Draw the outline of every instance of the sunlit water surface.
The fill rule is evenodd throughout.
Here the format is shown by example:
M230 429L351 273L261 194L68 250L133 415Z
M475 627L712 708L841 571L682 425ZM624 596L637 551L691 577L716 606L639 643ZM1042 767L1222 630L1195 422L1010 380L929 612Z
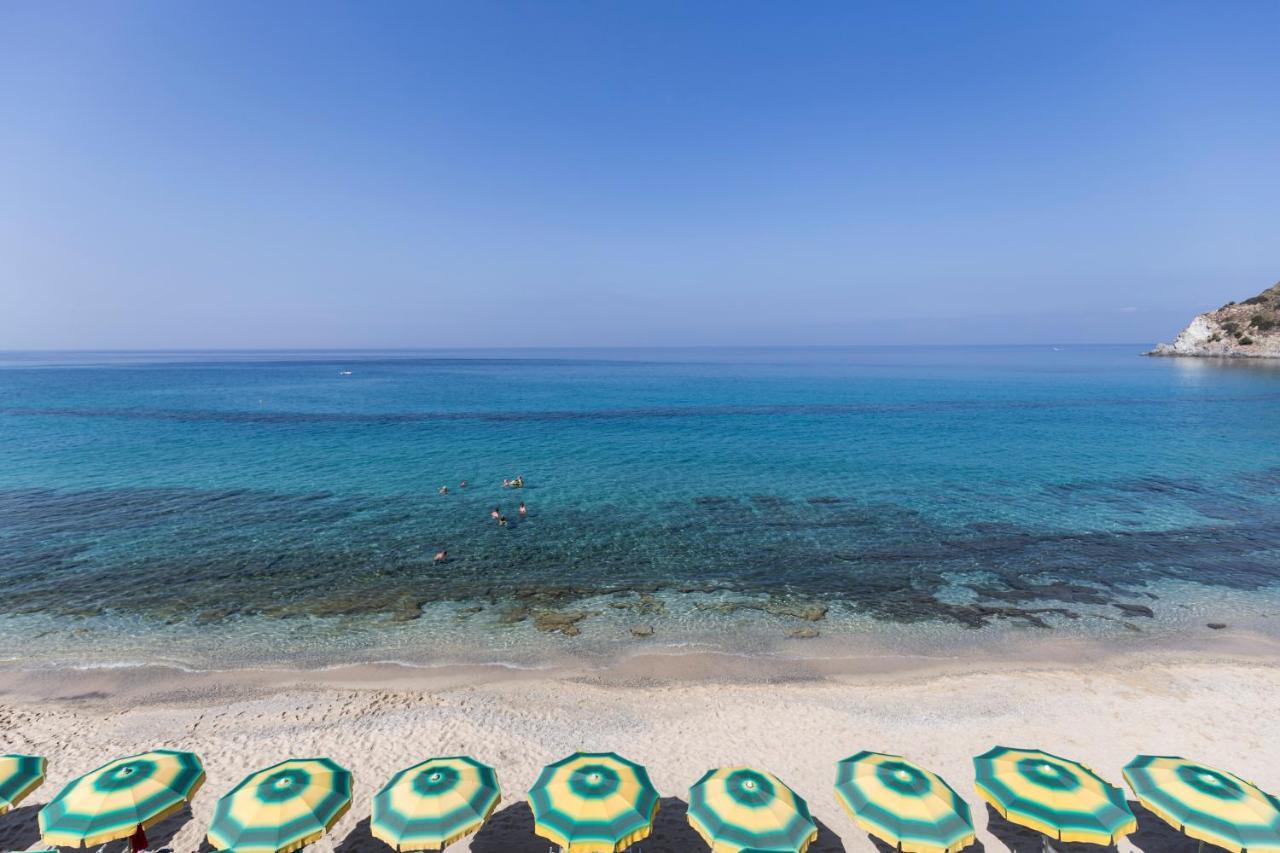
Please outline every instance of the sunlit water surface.
M803 653L804 648L944 648L1057 633L1126 640L1204 632L1209 621L1267 630L1280 624L1280 371L1267 364L1140 358L1141 346L985 348L327 353L3 354L0 369L0 642L16 665L118 664L162 660L196 667L288 663L492 661L532 666L561 654L600 655L644 649ZM510 521L501 528L488 515L496 506ZM521 473L523 490L500 487Z

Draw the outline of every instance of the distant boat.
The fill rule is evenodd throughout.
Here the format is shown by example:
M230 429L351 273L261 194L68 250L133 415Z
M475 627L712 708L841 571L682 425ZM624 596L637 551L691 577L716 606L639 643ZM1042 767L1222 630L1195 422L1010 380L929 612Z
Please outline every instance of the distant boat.
M348 376L348 375L352 375L352 371L348 370L343 370L345 371L340 371L339 375Z

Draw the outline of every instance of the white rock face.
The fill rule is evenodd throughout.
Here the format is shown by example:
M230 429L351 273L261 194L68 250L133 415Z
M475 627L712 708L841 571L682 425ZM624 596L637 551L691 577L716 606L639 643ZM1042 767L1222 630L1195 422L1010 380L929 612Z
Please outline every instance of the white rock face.
M1211 347L1210 340L1216 331L1220 333L1216 323L1209 320L1206 315L1202 314L1195 317L1191 323L1178 335L1172 345L1161 344L1161 347L1167 347L1172 354L1193 355L1200 354Z
M1197 315L1172 343L1161 343L1148 354L1159 356L1228 357L1239 358L1280 358L1280 283L1259 295L1240 303L1230 303L1216 310Z

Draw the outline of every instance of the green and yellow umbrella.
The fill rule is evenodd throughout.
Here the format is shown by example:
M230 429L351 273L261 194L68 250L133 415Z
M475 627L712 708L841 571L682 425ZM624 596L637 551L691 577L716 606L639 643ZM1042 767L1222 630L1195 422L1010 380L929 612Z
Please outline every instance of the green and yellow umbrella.
M817 827L810 815L806 802L772 774L745 767L731 767L708 771L690 790L687 820L715 853L742 853L752 849L804 853L817 836Z
M906 853L950 853L961 850L976 840L969 806L949 785L938 776L899 756L864 751L837 763L836 794L857 824L870 834Z
M291 853L320 838L344 815L350 806L352 797L352 777L350 772L327 757L287 760L249 775L217 802L208 833L208 841L217 849L233 849L240 853Z
M201 760L193 753L167 750L156 750L138 755L117 759L71 782L40 811L38 819L41 836L47 844L62 847L90 846L130 837L171 815L192 799L206 779Z
M644 768L613 753L577 753L545 767L528 794L537 834L564 848L564 853L615 853L649 836L658 808L659 797Z
M42 784L45 778L46 761L43 757L18 754L0 755L0 816L17 805L27 796Z
M1233 774L1186 760L1180 757L1139 755L1123 769L1123 774L1141 803L1167 823L1192 838L1239 853L1280 853L1280 800Z
M478 830L489 817L501 799L495 771L468 756L433 758L399 772L374 796L371 823L371 834L399 851L442 850L448 845Z
M1121 791L1081 764L1043 751L997 747L974 759L976 789L1001 815L1011 822L1028 827L1060 841L1109 845L1136 829L1136 821Z

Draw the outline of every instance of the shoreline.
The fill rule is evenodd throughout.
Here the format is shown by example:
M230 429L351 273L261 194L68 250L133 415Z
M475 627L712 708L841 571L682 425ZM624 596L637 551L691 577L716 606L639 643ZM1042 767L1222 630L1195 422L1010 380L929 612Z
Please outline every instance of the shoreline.
M395 770L431 755L467 753L497 768L504 802L482 834L448 849L453 853L546 853L546 844L533 837L523 795L543 765L576 750L614 750L645 765L665 800L655 835L642 846L646 853L706 853L684 833L680 810L689 786L709 767L746 763L771 770L807 799L823 833L810 853L873 853L876 849L842 812L831 793L835 761L864 748L903 754L942 774L970 803L986 851L1000 851L1031 842L987 812L971 786L971 757L997 743L1044 748L1084 762L1118 785L1121 766L1137 753L1181 754L1232 770L1273 791L1280 788L1280 742L1266 735L1266 721L1280 695L1280 642L1247 632L1224 632L1201 644L1148 644L1120 651L1077 641L1031 644L1020 655L886 656L797 662L721 655L637 655L604 670L574 664L541 671L455 665L429 669L382 664L309 670L263 669L191 674L161 667L102 670L0 670L0 749L46 755L49 779L18 811L0 818L0 849L20 850L40 846L33 830L36 811L68 780L114 757L157 747L192 749L203 757L210 781L191 808L150 835L177 853L198 852L215 800L248 772L291 755L328 755L355 772L357 793L350 813L311 850L347 853L386 853L368 834L369 798ZM1181 853L1176 836L1120 849Z
M1236 590L1189 584L1171 585L1127 603L1073 603L1067 611L1056 601L1024 603L1021 608L988 607L989 623L972 627L941 619L893 620L866 613L847 603L798 600L779 607L739 599L709 605L687 596L619 599L614 595L583 601L577 610L532 610L521 620L507 620L501 608L429 606L412 622L354 617L292 618L244 617L194 630L185 621L166 624L114 615L75 618L36 614L0 618L0 635L8 654L0 657L0 670L47 669L71 672L160 667L195 673L246 670L315 671L381 664L428 671L447 666L540 671L576 669L607 670L638 656L669 659L717 655L727 660L775 661L807 667L815 661L831 661L822 671L859 671L867 661L885 658L889 667L912 666L911 659L1051 657L1060 648L1087 648L1095 657L1151 648L1222 648L1238 637L1253 637L1250 643L1280 643L1280 589Z
M1230 627L1204 635L1136 639L1127 644L1067 635L1027 636L1002 642L913 650L887 644L855 650L844 649L840 638L801 642L802 651L755 653L702 648L691 650L639 648L627 654L602 657L568 653L531 665L495 661L419 663L394 660L331 663L308 667L287 663L198 668L157 661L118 664L42 666L11 660L0 663L0 697L37 702L82 701L86 696L109 704L117 698L152 703L174 696L233 695L274 696L294 690L447 690L463 684L496 684L534 681L593 684L606 688L630 688L636 686L835 684L858 682L894 683L1012 671L1044 671L1073 668L1086 661L1091 666L1195 665L1280 666L1280 637L1257 631Z

